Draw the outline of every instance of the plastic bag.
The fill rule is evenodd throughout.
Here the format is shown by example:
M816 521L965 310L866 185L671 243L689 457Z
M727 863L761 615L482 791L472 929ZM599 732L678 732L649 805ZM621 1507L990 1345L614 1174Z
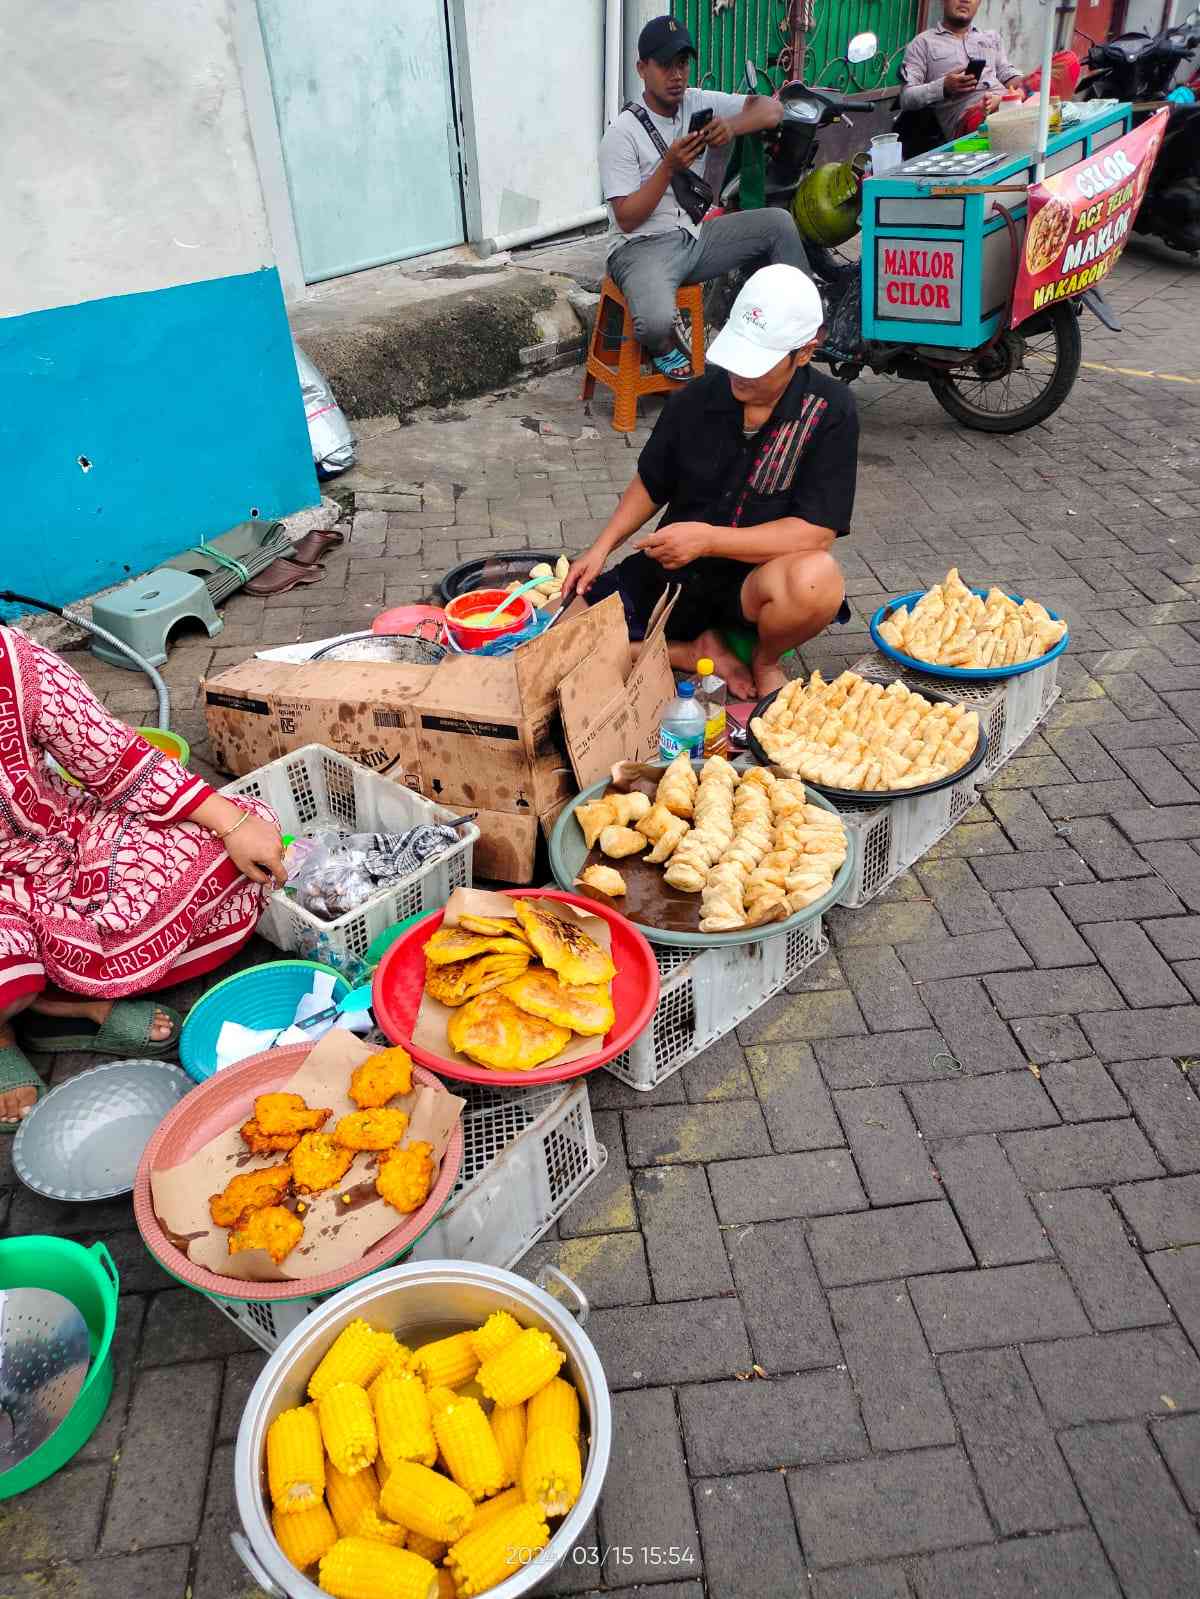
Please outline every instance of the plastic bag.
M286 887L299 906L323 920L332 921L351 912L382 889L395 886L418 871L428 861L452 847L459 840L455 828L428 823L397 834L364 833L360 834L319 833L311 836L313 846L290 874Z
M313 458L320 478L333 477L354 465L356 441L342 412L325 378L299 346L293 343L298 376L303 396Z

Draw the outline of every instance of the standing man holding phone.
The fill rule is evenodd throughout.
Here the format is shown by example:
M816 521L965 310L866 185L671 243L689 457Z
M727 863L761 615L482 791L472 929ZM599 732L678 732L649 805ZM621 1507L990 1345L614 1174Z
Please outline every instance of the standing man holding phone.
M688 74L695 47L688 30L675 17L661 16L648 22L639 36L637 69L644 86L642 97L626 107L603 135L599 158L601 181L611 217L607 267L629 305L638 339L662 374L682 381L692 376L690 364L675 338L676 294L679 285L708 281L736 268L781 263L807 270L807 260L795 225L788 211L770 208L729 214L700 224L707 204L700 178L708 150L726 145L737 135L773 129L782 120L782 103L771 97L743 97L689 87Z
M902 111L928 109L934 111L945 141L972 130L1001 103L1000 89L1021 85L1022 73L1008 61L998 32L974 26L982 0L943 0L943 20L915 37L906 48L901 74L903 86L900 103Z

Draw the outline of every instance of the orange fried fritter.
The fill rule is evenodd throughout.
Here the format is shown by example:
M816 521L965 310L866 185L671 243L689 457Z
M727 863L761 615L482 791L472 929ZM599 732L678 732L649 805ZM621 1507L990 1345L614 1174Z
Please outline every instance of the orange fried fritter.
M303 1135L292 1154L291 1161L293 1180L298 1191L309 1193L321 1191L334 1185L343 1177L355 1158L355 1150L336 1145L331 1135L321 1132L311 1132Z
M380 1108L396 1095L410 1093L412 1086L412 1059L402 1047L397 1046L375 1053L351 1074L349 1095L361 1109Z
M292 1179L291 1166L284 1164L235 1175L221 1193L210 1196L209 1203L210 1213L215 1224L224 1227L233 1227L247 1213L264 1207L276 1205L287 1189Z
M251 1212L242 1225L229 1233L228 1250L230 1254L253 1249L265 1249L276 1264L280 1264L301 1240L304 1230L302 1221L282 1206L271 1206Z
M407 1213L417 1210L425 1201L432 1185L435 1169L432 1157L432 1145L423 1141L418 1141L404 1149L394 1150L381 1161L376 1182L377 1191L383 1199L399 1211Z
M300 1132L270 1136L264 1134L256 1119L251 1119L241 1126L240 1133L250 1152L257 1155L289 1152L295 1148L301 1136Z
M408 1124L408 1115L398 1109L376 1108L358 1111L342 1117L336 1125L333 1136L337 1143L348 1149L382 1151L392 1148L403 1136Z
M332 1113L331 1108L310 1109L299 1094L279 1092L257 1096L254 1105L254 1118L262 1134L270 1137L289 1134L298 1134L319 1129Z

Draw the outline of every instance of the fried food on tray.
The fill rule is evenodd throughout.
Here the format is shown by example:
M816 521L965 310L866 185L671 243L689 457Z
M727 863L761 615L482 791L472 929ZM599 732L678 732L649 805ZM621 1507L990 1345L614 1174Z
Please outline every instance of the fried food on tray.
M627 793L610 793L601 798L576 808L575 815L584 834L588 849L592 848L604 830L610 827L629 828L649 812L652 802L648 796L639 792Z
M459 918L459 927L467 931L486 936L497 936L525 941L525 934L514 918L497 918L463 913Z
M565 984L584 985L608 982L616 975L616 969L609 955L575 922L558 917L533 899L522 898L515 901L516 915L543 964L556 973Z
M537 966L504 986L501 992L523 1011L584 1036L604 1036L614 1025L615 1013L609 986L605 984L572 987L562 984L554 973Z
M409 1118L406 1113L397 1109L377 1108L351 1113L342 1117L335 1126L333 1137L337 1143L350 1150L384 1151L391 1148L399 1142L407 1129Z
M427 962L437 965L456 963L487 953L512 955L527 953L527 946L524 940L510 931L502 935L474 933L460 926L452 927L443 926L436 931L426 943L424 951Z
M532 952L522 945L520 955L485 954L472 959L441 966L426 962L426 990L433 998L446 1005L455 1007L519 975L529 964Z
M686 819L691 818L699 781L693 768L690 755L685 752L676 757L667 767L656 791L655 803L663 806L674 815Z
M377 1052L352 1072L348 1096L362 1109L381 1108L393 1097L411 1092L412 1086L412 1061L408 1052L398 1045Z
M239 1174L233 1177L222 1192L211 1196L209 1202L210 1213L215 1224L224 1227L232 1227L248 1212L277 1204L287 1190L293 1176L290 1165L286 1163Z
M291 1157L292 1172L296 1190L307 1193L320 1192L338 1183L349 1168L355 1157L355 1150L337 1144L331 1135L323 1132L312 1132L302 1136Z
M647 847L648 840L644 835L629 827L615 824L604 827L599 836L600 848L605 855L611 858L620 858L638 853Z
M450 1018L447 1030L449 1043L453 1049L484 1066L498 1071L522 1071L531 1070L561 1052L571 1040L570 1031L524 1012L498 991L491 991L472 1000Z
M331 1108L310 1109L300 1094L279 1092L257 1095L254 1104L254 1119L261 1133L268 1137L299 1134L319 1129L332 1113Z
M659 864L669 859L690 831L690 823L675 815L660 801L636 824L636 831L643 833L653 843L653 849L645 858L649 863Z
M398 1211L409 1213L420 1208L428 1196L435 1172L432 1145L424 1141L417 1141L403 1149L395 1149L381 1161L376 1181L376 1188L381 1197Z
M594 864L585 868L575 881L576 885L587 886L611 898L622 897L628 892L624 879L616 869L599 864Z
M302 1239L304 1230L303 1223L299 1218L282 1206L273 1205L250 1213L239 1227L230 1231L228 1241L229 1254L255 1249L265 1249L276 1264L280 1264Z
M1067 632L1066 621L1052 619L1046 609L1034 599L1018 602L993 586L983 598L963 584L957 568L951 568L943 582L929 589L911 608L900 606L878 629L887 643L905 655L928 663L963 669L1001 668L1037 659L1060 641Z
M254 1118L241 1125L240 1134L251 1153L258 1155L289 1152L295 1148L301 1136L299 1132L269 1136L264 1133Z

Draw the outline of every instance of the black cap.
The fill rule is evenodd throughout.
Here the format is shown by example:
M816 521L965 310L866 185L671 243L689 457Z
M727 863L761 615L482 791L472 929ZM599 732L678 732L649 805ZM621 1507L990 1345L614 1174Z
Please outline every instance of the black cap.
M641 31L638 42L638 60L653 60L660 65L666 65L684 50L696 55L696 48L690 34L685 26L672 16L660 16L649 21Z

